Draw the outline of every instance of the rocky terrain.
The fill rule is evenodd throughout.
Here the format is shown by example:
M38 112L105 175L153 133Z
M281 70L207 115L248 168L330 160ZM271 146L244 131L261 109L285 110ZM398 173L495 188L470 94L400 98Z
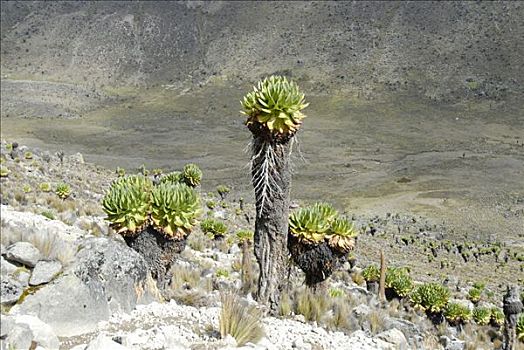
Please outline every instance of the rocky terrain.
M436 282L449 287L452 298L471 309L500 307L507 284L524 285L524 110L523 67L524 5L519 2L235 2L224 1L130 2L66 2L14 1L1 3L0 64L2 251L2 347L60 349L208 349L236 347L236 340L217 331L222 295L226 290L242 288L241 302L251 306L253 286L241 283L240 252L234 235L239 229L253 229L254 211L246 148L250 140L237 103L260 77L279 73L297 81L310 103L293 155L293 208L321 200L330 202L350 217L360 233L352 261L331 277L328 296L309 306L322 312L307 312L297 306L307 297L298 268L290 269L289 312L261 319L266 336L244 348L275 349L333 349L350 344L356 349L490 349L501 347L501 328L472 321L463 326L435 325L403 299L382 304L364 286L362 269L379 261L379 249L384 251L389 266L407 267L417 283ZM134 173L159 168L165 173L182 168L185 163L197 163L205 174L200 190L205 216L225 222L229 235L223 242L210 241L198 226L172 272L171 291L159 291L146 270L143 259L109 229L99 202L118 172ZM66 199L58 196L57 185L64 183L71 189ZM217 185L227 185L231 191L224 199L217 191ZM481 296L473 304L471 290Z
M243 286L240 273L241 250L235 242L235 231L252 228L254 209L248 202L241 205L234 193L201 191L206 216L224 222L227 227L226 239L219 241L210 240L199 227L191 234L187 246L171 270L170 291L160 291L149 275L141 256L126 246L121 237L109 230L99 203L105 190L117 174L85 162L81 154L57 154L21 146L12 148L12 143L2 142L2 167L10 171L1 177L2 259L2 346L26 349L34 342L37 349L212 349L237 347L233 337L222 338L218 332L218 320L221 308L221 294L229 290L248 291L242 302L256 305L251 296L253 285ZM305 296L302 273L294 266L290 276L290 310L279 317L261 318L265 336L258 342L243 346L247 349L339 349L350 345L355 349L489 349L502 343L497 328L469 324L462 328L435 326L422 314L413 309L404 301L393 300L385 304L378 302L376 295L363 287L362 268L375 261L375 251L383 247L392 266L408 266L417 281L438 281L449 287L453 298L473 309L473 303L467 299L479 268L487 271L498 258L502 270L513 276L522 274L519 252L503 246L495 253L481 245L468 247L471 256L458 253L459 247L442 240L435 246L430 222L423 218L389 214L383 218L356 216L352 219L360 229L355 266L347 264L331 278L328 294L315 313L298 307ZM500 285L484 278L486 285L475 304L490 308L501 306L502 279ZM418 258L413 254L440 259L444 254L448 263L425 275L420 264L410 264ZM49 184L52 190L59 182L67 182L71 188L70 196L63 200L42 184ZM404 232L395 239L385 236L389 226ZM410 257L405 256L405 249L410 249Z

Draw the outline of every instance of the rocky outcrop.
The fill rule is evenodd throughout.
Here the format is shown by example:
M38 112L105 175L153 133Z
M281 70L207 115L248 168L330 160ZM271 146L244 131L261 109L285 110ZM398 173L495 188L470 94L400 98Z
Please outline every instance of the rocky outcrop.
M154 285L148 283L148 272L144 261L141 256L129 248L124 243L108 238L96 238L92 237L82 242L81 249L78 253L74 262L59 278L30 295L21 303L13 307L12 314L28 314L37 316L52 327L58 336L71 336L93 331L99 321L108 319L110 315L116 312L130 312L137 303L146 303L155 300L155 295Z

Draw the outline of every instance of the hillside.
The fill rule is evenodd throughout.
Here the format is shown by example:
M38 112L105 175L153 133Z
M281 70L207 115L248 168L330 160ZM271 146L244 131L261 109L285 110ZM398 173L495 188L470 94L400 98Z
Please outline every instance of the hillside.
M241 81L252 81L258 77L276 72L283 72L310 83L318 91L342 88L368 93L385 90L406 91L432 99L452 101L472 94L497 99L522 91L523 64L519 61L524 54L522 42L524 7L520 2L216 2L183 1L179 2L28 2L3 2L1 12L1 60L2 76L50 80L93 86L115 85L152 86L184 82L202 82L216 76L223 76Z

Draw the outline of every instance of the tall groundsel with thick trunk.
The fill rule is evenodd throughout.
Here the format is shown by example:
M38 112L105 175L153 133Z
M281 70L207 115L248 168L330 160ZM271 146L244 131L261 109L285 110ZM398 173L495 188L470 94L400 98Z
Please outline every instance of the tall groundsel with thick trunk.
M285 282L288 257L287 246L288 224L291 179L289 159L295 134L299 129L305 116L301 111L308 105L304 99L304 95L296 84L282 76L271 76L259 82L252 91L247 94L241 102L243 109L242 113L247 116L246 124L253 135L251 146L252 155L251 160L251 170L256 202L256 217L254 241L254 250L260 270L257 297L259 301L268 305L275 312L278 308L280 294Z

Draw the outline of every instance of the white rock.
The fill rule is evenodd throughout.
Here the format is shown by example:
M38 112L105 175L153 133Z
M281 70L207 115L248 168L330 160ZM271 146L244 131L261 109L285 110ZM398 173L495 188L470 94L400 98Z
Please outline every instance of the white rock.
M30 267L34 267L43 257L39 250L30 243L26 242L16 242L7 248L6 259L12 261L20 263Z
M0 257L0 274L3 276L9 274L11 274L17 270L17 266L13 265L2 257L4 256Z
M122 345L115 342L110 338L104 335L100 334L94 340L90 342L85 350L128 350L128 348Z
M81 345L77 345L69 349L72 350L86 350L87 344L79 344Z
M32 333L30 329L27 325L15 325L10 331L6 339L8 344L7 348L13 347L15 349L27 349L31 346L32 340Z
M352 310L353 314L359 318L361 318L367 316L371 311L370 307L364 304L360 304Z
M34 316L26 315L18 315L15 319L15 324L20 324L27 325L31 331L33 340L42 346L49 350L59 349L59 342L58 338L49 325L43 322L38 318Z
M43 284L50 282L62 269L62 264L58 261L39 261L36 265L32 273L29 283L32 286Z
M407 340L403 333L399 330L395 328L382 332L375 337L378 339L383 340L387 342L395 345L396 349L402 350L407 348L408 344Z
M0 298L2 305L8 305L13 304L17 302L21 296L23 292L23 287L20 283L9 276L1 279Z

